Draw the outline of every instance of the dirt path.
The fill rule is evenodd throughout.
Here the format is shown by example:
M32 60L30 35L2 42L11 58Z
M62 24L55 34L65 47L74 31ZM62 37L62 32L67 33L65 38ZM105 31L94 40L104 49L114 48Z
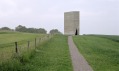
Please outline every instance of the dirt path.
M87 62L84 58L80 53L77 48L72 39L72 36L68 36L68 43L70 51L72 61L73 69L75 71L93 71L89 64Z

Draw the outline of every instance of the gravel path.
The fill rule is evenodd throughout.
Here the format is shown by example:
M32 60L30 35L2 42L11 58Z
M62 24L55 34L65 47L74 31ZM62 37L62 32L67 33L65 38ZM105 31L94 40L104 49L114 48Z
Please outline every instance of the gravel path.
M68 43L70 51L71 58L72 60L73 70L76 71L94 71L92 69L88 63L85 59L80 53L77 48L72 39L72 36L68 36Z

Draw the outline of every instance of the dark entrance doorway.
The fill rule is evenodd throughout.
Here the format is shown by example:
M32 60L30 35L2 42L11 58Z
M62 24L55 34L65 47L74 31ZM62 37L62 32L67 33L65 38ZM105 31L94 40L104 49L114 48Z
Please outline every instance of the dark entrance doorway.
M78 35L78 32L76 28L75 36L76 35Z

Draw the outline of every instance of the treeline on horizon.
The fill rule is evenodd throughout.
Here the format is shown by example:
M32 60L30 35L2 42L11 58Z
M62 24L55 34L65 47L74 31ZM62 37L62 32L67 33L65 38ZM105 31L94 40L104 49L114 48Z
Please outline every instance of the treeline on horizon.
M43 28L28 28L24 26L20 25L19 25L14 29L12 29L8 27L4 27L0 28L0 30L4 30L13 31L21 32L32 33L36 33L43 34L47 34L47 31ZM50 30L49 34L63 34L57 29L53 29L51 30Z

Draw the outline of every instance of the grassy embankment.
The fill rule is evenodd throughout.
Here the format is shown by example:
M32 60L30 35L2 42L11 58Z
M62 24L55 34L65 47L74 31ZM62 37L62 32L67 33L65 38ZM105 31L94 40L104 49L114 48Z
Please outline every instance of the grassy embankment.
M119 42L119 36L117 35L95 35L93 36L101 37L113 40L114 41Z
M52 40L47 40L47 42L42 42L42 44L39 44L35 50L33 46L29 47L34 49L33 50L29 55L28 53L29 51L25 52L27 53L22 54L22 56L19 56L19 53L17 58L14 58L14 57L7 61L7 63L4 63L0 64L0 70L3 71L72 71L72 68L70 56L67 42L67 37L63 36L56 36L51 39ZM19 51L22 47L23 49L21 50L27 50L25 49L29 50L28 49L24 47L27 46L25 41L31 40L31 41L33 40L34 41L34 38L37 37L42 37L45 35L33 34L19 33L15 33L11 32L13 33L1 33L0 35L1 41L0 39L1 44L0 45L0 50L1 48L0 52L2 56L0 58L2 61L9 59L9 57L11 57L14 52L15 54L14 45L14 41L18 41L20 43L21 47L19 45ZM5 39L6 41L3 40ZM32 43L34 44L34 42ZM6 46L3 46L4 45Z
M30 44L30 46L34 44L34 42L35 38L39 38L45 36L45 35L34 34L26 33L12 32L0 32L0 56L1 54L0 60L5 60L9 58L15 51L15 43L13 42L18 42L18 45L19 49L18 47L19 52L23 50L25 50L25 46L27 49L27 42L28 44L27 40L28 41L32 42Z
M22 62L24 61L28 61L30 56L31 56L32 52L35 50L34 43L35 45L34 41L35 43L35 38L37 38L37 44L39 44L39 38L43 37L46 35L34 34L28 33L12 32L4 31L0 31L0 70L3 71L1 70L5 71L9 70L13 68L17 68L18 65L18 68L20 63L19 60ZM18 42L18 54L15 53L15 43L13 42ZM30 41L29 49L28 47L28 41ZM17 56L17 60L16 58ZM14 67L15 66L17 67Z
M30 61L30 63L26 64L25 67L26 67L31 71L72 71L72 66L70 57L69 50L67 42L67 37L65 36L54 36L54 38L53 38L46 43L45 43L42 45L38 47L37 51L33 57Z
M119 43L106 38L96 37L98 36L94 37L96 36L74 36L73 38L75 43L77 46L79 50L89 63L91 65L94 70L95 71L118 71L119 69Z

